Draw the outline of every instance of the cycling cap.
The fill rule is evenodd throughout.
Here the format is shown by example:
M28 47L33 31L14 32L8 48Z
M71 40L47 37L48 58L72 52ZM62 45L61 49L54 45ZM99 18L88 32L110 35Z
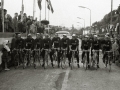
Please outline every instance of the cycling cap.
M28 36L31 36L31 34L28 34Z
M63 34L63 36L66 36L66 34Z
M74 33L72 36L76 36Z
M99 37L96 35L94 35L94 37Z

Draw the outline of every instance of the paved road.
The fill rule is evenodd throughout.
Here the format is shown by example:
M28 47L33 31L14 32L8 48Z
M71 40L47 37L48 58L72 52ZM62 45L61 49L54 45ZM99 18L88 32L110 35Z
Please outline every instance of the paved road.
M120 90L120 68L113 64L112 66L112 70L110 73L106 67L105 69L101 59L102 55L100 57L100 69L96 70L94 68L88 69L90 70L85 71L80 62L80 66L82 67L78 68L77 67L76 63L73 70L71 70L67 65L65 69L58 69L57 66L54 68L50 67L52 66L50 64L47 69L44 70L41 66L36 69L32 68L34 67L29 67L25 69L25 70L20 67L17 69L11 68L11 70L9 71L4 71L0 73L0 90Z

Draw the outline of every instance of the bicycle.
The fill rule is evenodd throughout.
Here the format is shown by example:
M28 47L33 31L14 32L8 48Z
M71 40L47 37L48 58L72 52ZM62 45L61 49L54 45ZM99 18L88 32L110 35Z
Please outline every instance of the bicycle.
M53 48L54 52L55 51L53 55L53 60L59 64L58 60L58 56L59 48Z
M19 59L20 61L19 56L19 49L14 49L13 52L15 51L16 53L14 57L14 68L17 69L19 65Z
M109 66L109 73L111 71L112 59L111 55L112 51L105 51L106 54L107 52L107 56L105 58L105 65L107 69L107 63Z
M25 69L28 64L32 64L30 63L31 59L31 49L25 49L26 52L23 60L23 69Z
M83 58L83 66L85 69L86 71L88 69L88 65L87 56L87 52L89 52L89 50L84 50L82 51L86 53L85 54Z
M66 61L67 49L62 49L63 53L61 59L61 65L62 69L64 69Z
M34 49L35 53L34 58L34 67L36 70L37 66L37 62L39 62L41 66L40 60L40 56L41 52L40 49Z
M72 71L74 63L75 53L77 50L69 50L72 52L72 56L70 64L71 69Z
M93 52L93 57L91 63L93 68L94 66L96 69L97 70L98 69L97 64L97 60L99 57L97 53L100 51L98 50L92 50Z
M44 64L44 68L45 70L48 65L48 61L49 49L44 49L45 51L45 55L44 59L45 57Z

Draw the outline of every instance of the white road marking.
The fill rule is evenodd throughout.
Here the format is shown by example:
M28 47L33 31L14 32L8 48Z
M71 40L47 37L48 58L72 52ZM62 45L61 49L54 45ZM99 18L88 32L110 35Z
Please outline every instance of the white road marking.
M70 69L67 69L66 71L65 78L64 78L61 90L66 90L67 88L68 79L69 75Z

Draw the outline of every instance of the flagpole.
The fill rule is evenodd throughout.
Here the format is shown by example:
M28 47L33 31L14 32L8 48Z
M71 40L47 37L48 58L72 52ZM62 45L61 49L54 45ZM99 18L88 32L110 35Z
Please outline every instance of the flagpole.
M46 19L46 0L45 1L45 21Z
M35 13L35 0L33 0L33 19L34 21Z
M1 7L2 11L1 9L2 17L2 30L4 34L4 0L1 0Z
M40 22L41 20L41 9L40 11Z
M49 20L49 8L48 10L48 22ZM48 34L49 32L49 23L48 25Z

